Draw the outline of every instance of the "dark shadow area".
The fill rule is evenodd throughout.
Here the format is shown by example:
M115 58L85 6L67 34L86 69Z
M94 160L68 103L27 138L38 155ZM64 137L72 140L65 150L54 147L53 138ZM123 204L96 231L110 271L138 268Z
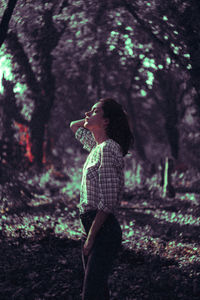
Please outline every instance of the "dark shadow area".
M83 271L81 259L81 242L67 239L60 239L48 233L45 237L39 240L19 239L7 240L1 236L0 249L1 260L0 263L0 299L65 299L80 300L83 276ZM197 300L200 292L200 288L198 283L200 279L200 264L192 265L180 270L176 261L163 259L158 256L147 255L141 252L137 253L122 246L115 263L109 279L109 283L112 300L138 299L173 300L179 299L186 300Z
M37 213L52 213L58 206L62 209L66 207L63 202L57 202L55 201L51 203L40 204L36 206L28 206L28 205L25 207L22 206L10 208L8 212L6 213L9 215L15 214L28 213L29 215L33 215Z
M39 240L35 241L27 239L14 239L9 241L5 239L1 240L0 246L1 260L0 264L1 268L0 283L0 299L80 299L81 287L83 276L83 271L81 263L81 257L80 253L81 245L80 241L76 241L67 239L60 239L50 234Z

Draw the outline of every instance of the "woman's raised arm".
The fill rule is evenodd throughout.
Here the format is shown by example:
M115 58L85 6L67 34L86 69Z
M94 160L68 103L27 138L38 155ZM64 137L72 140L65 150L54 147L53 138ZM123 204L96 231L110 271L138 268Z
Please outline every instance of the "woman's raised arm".
M70 128L75 134L77 130L77 129L81 127L84 127L85 119L80 119L82 120L72 121L70 124Z

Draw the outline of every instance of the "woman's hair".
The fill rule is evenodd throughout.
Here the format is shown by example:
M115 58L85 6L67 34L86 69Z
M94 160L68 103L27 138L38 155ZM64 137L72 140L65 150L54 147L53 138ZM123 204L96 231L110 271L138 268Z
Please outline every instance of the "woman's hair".
M104 98L98 101L102 103L103 114L104 113L103 117L108 119L109 120L109 124L107 125L106 132L107 136L112 139L120 145L122 150L123 156L125 156L133 143L134 143L134 138L130 128L128 117L127 113L123 110L122 105L117 102L113 99L109 98Z

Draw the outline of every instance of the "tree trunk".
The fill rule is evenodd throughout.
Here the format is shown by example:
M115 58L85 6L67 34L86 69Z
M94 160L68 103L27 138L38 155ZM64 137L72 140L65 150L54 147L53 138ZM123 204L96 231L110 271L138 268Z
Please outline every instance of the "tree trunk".
M9 0L7 7L2 18L2 20L0 26L0 47L1 47L5 40L7 35L9 23L12 16L13 12L18 0Z
M200 83L199 85L200 79L200 39L200 1L192 0L190 6L185 10L184 14L180 16L179 21L179 25L183 34L184 39L188 49L190 55L190 59L192 67L190 71L190 75L192 80L193 85L196 91L196 95L194 99L197 109L199 117L200 117ZM184 27L184 30L182 30L182 27Z
M49 122L51 110L55 99L55 80L52 71L53 58L51 53L55 47L56 47L63 32L58 32L54 26L53 17L53 10L51 11L46 11L44 17L45 24L40 31L40 36L37 40L36 49L39 57L41 68L41 75L42 79L41 82L38 81L31 65L28 57L16 33L9 34L8 42L8 46L15 60L19 66L19 71L26 76L26 83L32 94L34 100L35 108L29 125L31 133L32 151L36 164L40 169L42 166L45 125Z
M173 164L173 160L168 157L166 157L165 160L164 164L162 160L161 161L161 184L163 187L163 196L164 198L167 196L171 198L174 198L175 196L175 192L174 188L172 184L172 180Z

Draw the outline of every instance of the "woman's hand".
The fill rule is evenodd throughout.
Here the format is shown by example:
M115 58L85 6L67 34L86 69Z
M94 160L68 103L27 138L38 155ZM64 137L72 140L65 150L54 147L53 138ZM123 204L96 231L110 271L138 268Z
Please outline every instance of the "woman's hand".
M85 256L88 256L92 248L94 243L94 239L93 238L88 236L86 240L83 248L83 252Z

